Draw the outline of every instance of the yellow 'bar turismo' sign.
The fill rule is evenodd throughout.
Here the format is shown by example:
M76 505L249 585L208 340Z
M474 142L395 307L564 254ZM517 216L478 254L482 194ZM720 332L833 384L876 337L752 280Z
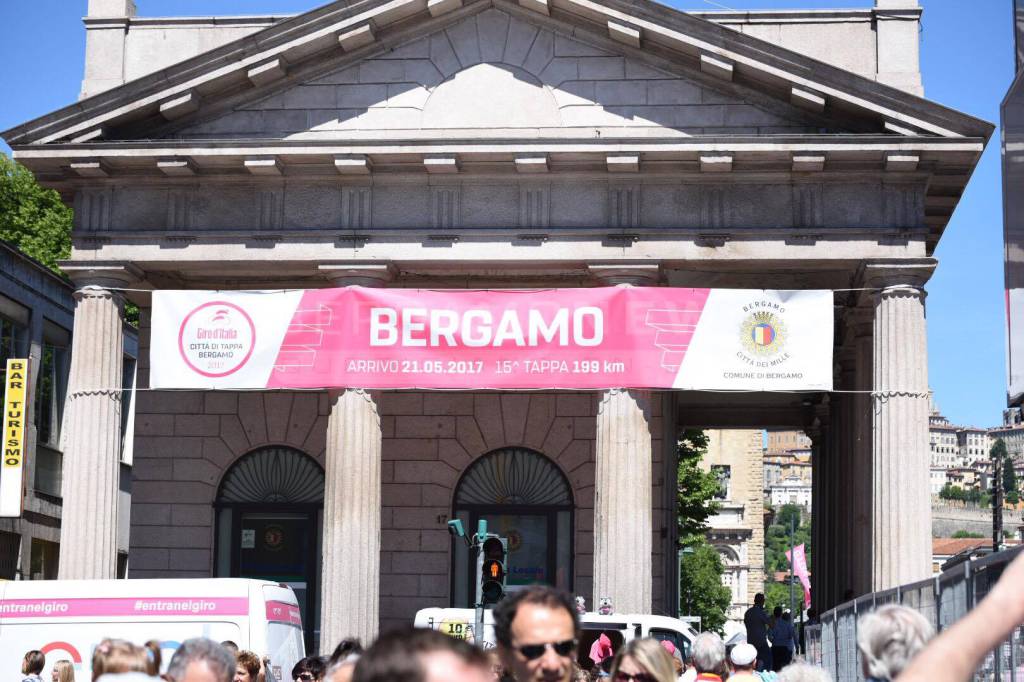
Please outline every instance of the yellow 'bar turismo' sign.
M0 467L0 517L18 517L22 514L23 494L24 446L25 442L26 400L29 361L25 359L8 359L6 365L3 423L3 458Z

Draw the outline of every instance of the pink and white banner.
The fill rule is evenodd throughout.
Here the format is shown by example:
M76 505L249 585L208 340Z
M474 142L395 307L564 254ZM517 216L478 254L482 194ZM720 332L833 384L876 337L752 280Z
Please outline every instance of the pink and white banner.
M732 390L832 390L833 298L831 291L786 291L619 287L513 291L430 290L349 288L264 292L158 291L152 297L151 388L213 388L544 389L660 388Z
M810 608L811 602L811 588L804 543L793 548L792 556L790 550L785 552L786 558L791 562L793 573L800 581L804 591L805 608Z

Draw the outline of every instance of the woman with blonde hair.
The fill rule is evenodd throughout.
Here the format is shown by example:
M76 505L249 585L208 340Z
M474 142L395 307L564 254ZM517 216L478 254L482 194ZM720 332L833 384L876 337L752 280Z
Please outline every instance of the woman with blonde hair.
M94 651L92 659L92 681L95 682L102 675L135 672L154 677L159 675L161 660L159 642L152 640L141 646L119 639L103 639Z
M634 639L625 644L617 653L611 667L610 676L612 682L676 682L672 657L656 639Z
M67 659L62 659L55 662L51 674L52 682L74 682L75 677L73 663Z

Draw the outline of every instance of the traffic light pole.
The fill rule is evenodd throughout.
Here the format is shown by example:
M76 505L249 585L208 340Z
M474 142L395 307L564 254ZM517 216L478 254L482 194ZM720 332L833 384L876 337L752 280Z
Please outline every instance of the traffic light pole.
M448 528L453 537L463 537L469 548L476 552L475 562L476 566L475 632L474 639L482 647L484 643L484 610L486 606L496 604L504 597L507 577L506 568L508 549L508 540L495 534L489 533L487 519L479 519L477 533L471 537L467 537L459 520L449 521Z

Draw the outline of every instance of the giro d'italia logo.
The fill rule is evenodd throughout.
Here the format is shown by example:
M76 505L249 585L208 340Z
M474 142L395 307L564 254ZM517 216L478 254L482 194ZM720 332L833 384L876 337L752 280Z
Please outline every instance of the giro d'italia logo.
M742 323L740 333L743 348L750 355L755 357L766 358L778 355L784 350L786 339L786 326L780 310L756 310L745 317Z
M215 301L198 306L186 316L179 329L179 349L181 356L189 368L203 376L213 378L228 376L242 368L252 355L256 338L255 327L249 315L237 305L224 301Z

